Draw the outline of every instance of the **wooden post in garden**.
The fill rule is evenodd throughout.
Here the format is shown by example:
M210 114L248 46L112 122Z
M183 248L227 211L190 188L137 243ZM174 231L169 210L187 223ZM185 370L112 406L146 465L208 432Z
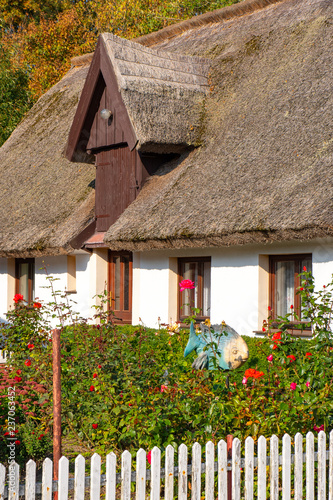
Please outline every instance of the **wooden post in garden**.
M60 337L60 329L55 329L52 331L53 337L53 476L54 480L58 480L59 461L61 457L61 360ZM54 492L54 500L58 500L58 493Z
M227 474L227 496L228 500L232 500L232 471L228 469ZM231 461L232 457L232 448L233 436L231 435L227 435L227 460L228 464Z

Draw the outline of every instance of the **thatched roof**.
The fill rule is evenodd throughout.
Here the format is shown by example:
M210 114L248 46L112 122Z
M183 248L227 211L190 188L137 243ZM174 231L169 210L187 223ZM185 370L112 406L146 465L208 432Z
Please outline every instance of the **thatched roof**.
M95 165L69 162L64 156L64 150L77 104L87 72L87 66L72 68L63 79L39 99L0 150L0 256L32 256L63 253L72 250L70 240L81 232L94 218L94 187ZM85 162L94 161L86 156Z
M333 109L332 85L333 81L333 2L329 0L284 0L252 13L193 27L188 30L158 39L154 47L160 50L211 59L210 93L206 99L203 141L203 146L158 171L146 184L137 198L107 232L105 240L112 248L135 250L172 247L228 245L298 239L302 240L333 235L333 139L332 135Z
M131 149L135 147L142 152L151 152L166 153L180 151L199 144L201 131L201 120L208 83L207 79L209 64L206 59L151 49L108 33L104 33L100 36L70 134L67 157L72 160L79 148L95 149L100 140L95 141L95 131L103 129L103 147L114 145L114 136L105 126L96 107L101 99L104 108L105 99L109 100L112 113L116 118L114 127L122 129L126 141ZM98 80L101 73L111 99L100 94ZM124 122L125 113L129 122Z

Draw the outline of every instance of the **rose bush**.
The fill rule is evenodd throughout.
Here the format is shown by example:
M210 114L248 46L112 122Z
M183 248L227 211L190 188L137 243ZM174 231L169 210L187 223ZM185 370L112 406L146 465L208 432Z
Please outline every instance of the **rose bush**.
M331 355L333 348L329 322L325 319L326 309L322 311L312 301L314 292L312 277L305 276L300 293L304 293L308 314L316 315L316 337L310 340L292 337L287 332L288 317L280 320L280 331L271 333L269 321L267 338L246 338L250 352L249 360L242 368L230 372L201 370L196 372L191 366L195 353L184 360L183 354L188 338L188 330L179 328L149 329L142 326L116 326L102 318L101 325L89 325L85 322L74 322L62 328L61 339L62 390L62 427L65 442L75 442L83 451L105 453L112 450L118 453L126 449L136 452L141 446L148 451L157 445L163 450L169 444L178 445L182 442L191 445L195 440L203 444L210 439L216 442L230 433L239 438L278 435L332 428L333 401L332 394L332 370ZM8 428L6 399L9 385L14 385L16 393L16 424L19 458L42 458L52 448L52 341L50 327L44 312L48 307L27 307L18 300L17 306L8 316L8 325L2 328L5 346L12 354L9 365L2 367L0 383L0 440L5 443ZM327 295L331 291L328 285L323 296L325 308ZM0 461L5 461L4 451ZM0 441L0 450L5 449Z

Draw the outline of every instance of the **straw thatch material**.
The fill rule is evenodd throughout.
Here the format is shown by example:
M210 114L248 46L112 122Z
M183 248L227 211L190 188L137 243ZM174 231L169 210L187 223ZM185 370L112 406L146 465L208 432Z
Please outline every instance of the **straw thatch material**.
M94 192L93 183L95 176L95 166L90 164L72 163L65 158L63 152L67 141L68 133L87 72L87 65L80 68L74 68L57 84L39 99L7 141L0 149L0 256L18 256L23 257L64 253L73 250L69 241L84 229L94 218ZM94 161L87 156L84 160L87 162Z
M209 66L208 61L202 58L194 57L147 48L132 42L107 33L100 36L116 77L118 88L135 133L137 140L137 149L143 151L164 153L173 152L191 146L196 146L200 143L201 123L205 95L208 88L207 78Z
M105 240L113 249L145 250L154 248L226 245L299 239L304 240L333 234L333 140L332 136L333 106L332 90L333 76L333 2L329 0L286 0L248 15L191 29L161 43L158 48L166 51L209 58L212 60L210 93L206 101L203 146L177 162L161 169L149 181L138 196L106 234Z

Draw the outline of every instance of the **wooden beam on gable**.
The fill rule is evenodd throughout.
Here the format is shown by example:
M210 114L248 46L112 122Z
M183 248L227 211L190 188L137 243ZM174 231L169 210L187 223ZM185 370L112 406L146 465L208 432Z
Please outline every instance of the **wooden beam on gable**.
M130 119L118 88L118 84L114 70L103 41L100 36L98 41L94 55L82 92L69 134L68 142L66 152L66 157L71 161L79 160L82 152L86 152L87 146L93 125L100 106L100 102L106 86L112 102L112 106L116 113L118 123L123 131L125 140L129 146L130 150L134 149L137 143L137 139Z

